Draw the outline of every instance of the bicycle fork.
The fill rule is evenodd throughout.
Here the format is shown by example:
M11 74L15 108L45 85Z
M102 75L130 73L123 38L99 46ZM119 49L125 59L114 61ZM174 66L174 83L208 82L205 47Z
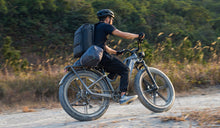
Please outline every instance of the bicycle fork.
M140 62L144 65L145 69L151 80L153 84L153 90L158 90L159 88L159 87L156 82L151 73L149 69L145 63L145 61Z

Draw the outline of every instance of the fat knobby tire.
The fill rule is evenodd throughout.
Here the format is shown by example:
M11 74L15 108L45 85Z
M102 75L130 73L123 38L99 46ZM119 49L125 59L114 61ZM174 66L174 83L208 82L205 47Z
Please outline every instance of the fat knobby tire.
M170 93L171 97L169 97L168 102L166 105L162 106L158 106L152 103L146 98L145 97L141 89L141 82L143 78L144 74L145 75L146 71L143 69L138 72L135 79L135 90L138 95L138 97L141 102L145 107L154 112L159 113L167 111L173 106L175 98L175 93L174 88L171 82L167 76L161 71L160 70L155 68L149 67L150 72L156 74L160 76L166 81L167 85L170 90Z
M82 121L88 121L95 120L99 118L105 113L108 108L109 104L109 98L104 98L104 104L101 108L97 113L89 114L83 114L77 111L71 107L70 103L69 103L66 95L67 91L68 84L70 84L72 80L76 78L76 74L75 76L74 73L72 73L65 79L63 83L59 88L59 99L61 104L63 108L69 115L77 120ZM84 75L94 78L96 81L100 76L93 72L91 71L83 70L81 71L77 71L77 72L80 76L82 75L86 76ZM108 87L102 79L100 82L99 80L100 85L102 86L104 90L108 90ZM107 93L109 92L105 92L105 94Z

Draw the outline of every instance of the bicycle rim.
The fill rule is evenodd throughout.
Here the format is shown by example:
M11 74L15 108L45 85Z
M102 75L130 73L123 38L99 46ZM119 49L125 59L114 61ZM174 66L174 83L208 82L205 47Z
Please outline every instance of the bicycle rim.
M153 90L153 84L147 73L144 73L141 82L141 90L144 97L150 104L156 107L160 108L164 107L169 106L170 102L171 103L173 95L172 90L172 86L171 86L169 81L162 76L162 75L155 72L151 72L152 75L159 88L158 90Z
M81 115L90 115L97 114L97 112L101 111L106 104L106 101L104 97L100 97L92 95L89 95L85 88L83 86L80 81L77 77L74 77L68 84L66 88L66 92L67 92L65 96L68 101L67 101L72 110L76 112ZM104 89L99 82L97 83L91 87L90 88L91 91L97 93L103 94L104 93ZM91 84L95 81L95 78L88 76L83 75L85 76L80 76L80 77L84 82L87 86Z

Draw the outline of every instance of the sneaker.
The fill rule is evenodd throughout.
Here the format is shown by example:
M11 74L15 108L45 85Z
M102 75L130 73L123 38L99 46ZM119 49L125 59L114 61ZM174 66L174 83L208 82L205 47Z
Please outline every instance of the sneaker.
M119 101L120 105L123 105L128 104L132 102L136 99L137 99L138 96L137 95L131 96L127 96L123 95L123 97L122 95Z

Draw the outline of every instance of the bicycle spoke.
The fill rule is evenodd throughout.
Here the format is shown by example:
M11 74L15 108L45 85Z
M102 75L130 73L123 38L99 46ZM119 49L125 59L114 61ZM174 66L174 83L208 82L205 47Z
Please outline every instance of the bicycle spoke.
M88 109L87 104L84 108L86 114L88 114Z
M157 93L166 103L168 101L165 97L158 92Z
M82 99L80 98L75 101L69 104L72 106L78 106L76 103L80 101Z
M153 101L156 106L156 94L157 93L153 92Z
M78 92L79 91L74 88L75 87L70 86L72 87L68 87L74 92Z
M151 93L151 90L144 90L145 93Z
M148 87L149 86L152 84L148 84L150 83L146 80L144 78L143 81L144 85Z
M166 89L166 85L162 86L160 86L159 89Z

